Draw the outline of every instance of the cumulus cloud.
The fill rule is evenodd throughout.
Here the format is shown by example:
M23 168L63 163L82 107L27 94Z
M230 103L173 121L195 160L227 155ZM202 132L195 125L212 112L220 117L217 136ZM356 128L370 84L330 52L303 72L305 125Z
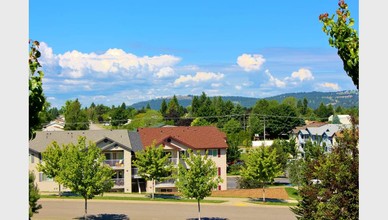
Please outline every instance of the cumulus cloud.
M54 54L52 48L48 46L45 42L41 42L39 48L40 53L41 51L41 56L39 59L39 63L40 61L41 65L46 67L49 66L54 66L56 65L58 61L58 57Z
M330 83L326 82L326 83L319 84L320 87L326 89L324 88L329 89L336 91L340 90L340 88L338 84L336 83Z
M196 75L189 75L181 76L177 79L174 81L174 85L179 86L177 85L188 83L193 83L204 82L214 80L221 80L224 76L225 75L220 73L206 72L197 72Z
M156 74L156 75L158 78L162 78L171 77L175 75L175 72L173 68L169 67L164 67L160 69Z
M252 54L243 54L237 58L237 64L241 67L246 71L248 72L256 70L259 70L264 63L265 61L264 57L262 55L256 54L250 55Z
M274 77L269 71L268 68L265 72L265 73L269 78L269 84L273 86L275 86L279 88L284 88L286 86L286 82L283 81L279 79Z
M89 72L93 72L105 74L122 72L126 73L131 72L157 72L159 77L163 77L166 74L171 74L171 69L162 69L165 68L170 68L182 59L171 55L149 56L140 57L116 48L107 50L105 53L99 55L95 53L83 53L74 50L60 55L58 55L59 61L59 66L64 69L70 71L63 71L68 77L78 78L83 76Z
M300 81L309 80L313 80L314 78L311 71L305 68L302 68L297 71L292 73L291 77L294 79L299 79Z
M147 56L143 56L141 57L131 53L127 53L121 49L113 48L108 50L101 54L93 53L83 53L76 50L66 52L58 55L54 54L52 49L46 43L42 42L40 48L42 55L40 61L45 68L51 68L55 66L62 77L76 78L80 78L84 77L88 74L93 74L94 77L105 77L113 74L117 74L126 77L130 76L143 77L147 77L152 73L160 78L174 76L173 66L181 61L181 58L171 55Z

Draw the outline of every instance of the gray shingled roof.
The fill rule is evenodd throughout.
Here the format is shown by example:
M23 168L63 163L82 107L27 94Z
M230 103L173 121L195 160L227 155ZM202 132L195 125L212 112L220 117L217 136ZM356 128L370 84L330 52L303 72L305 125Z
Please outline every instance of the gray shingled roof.
M29 148L30 148L38 152L43 152L49 144L50 145L55 140L60 146L71 143L76 144L79 136L85 136L88 142L89 141L97 142L103 140L104 138L108 138L119 144L123 145L129 148L132 148L130 139L129 134L127 130L80 130L76 131L40 131L36 132L36 136L33 140L29 142Z
M313 135L320 135L320 136L324 134L325 132L329 137L333 136L334 133L344 128L349 127L349 126L338 124L328 124L318 127L308 127L307 130Z
M141 139L141 138L138 132L128 131L130 132L128 132L132 148L133 151L135 152L143 150L143 145Z

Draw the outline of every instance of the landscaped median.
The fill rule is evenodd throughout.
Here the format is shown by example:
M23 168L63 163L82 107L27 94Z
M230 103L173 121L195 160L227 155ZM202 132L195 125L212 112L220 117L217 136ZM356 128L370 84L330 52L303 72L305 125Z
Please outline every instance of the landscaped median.
M277 205L292 206L297 204L297 199L299 199L296 188L291 187L270 187L265 189L266 202L262 201L262 188L250 189L232 189L228 190L214 191L210 197L206 197L201 203L226 204L231 204L231 200L238 198L242 199L239 203L263 205ZM181 197L177 194L170 194L164 193L156 194L154 199L150 198L150 194L142 193L104 193L104 196L99 195L94 197L93 200L108 200L131 201L146 201L153 202L151 201L164 202L180 202L189 203L191 202L196 203L197 201L193 199L186 199ZM83 199L83 197L70 193L66 193L60 197L59 197L57 193L51 192L41 193L41 198L60 199Z
M131 193L133 194L117 193L108 193L108 195L106 194L102 196L98 195L93 198L93 200L105 200L138 201L148 201L153 202L151 201L166 202L192 202L196 203L197 201L193 199L188 199L182 198L178 196L165 194L155 194L155 198L154 199L150 198L149 194L137 194ZM41 198L60 199L85 199L81 196L72 194L73 195L63 195L59 197L58 194L52 193L44 193L46 194L41 194ZM206 199L201 201L201 203L222 203L227 202L227 200L215 199Z

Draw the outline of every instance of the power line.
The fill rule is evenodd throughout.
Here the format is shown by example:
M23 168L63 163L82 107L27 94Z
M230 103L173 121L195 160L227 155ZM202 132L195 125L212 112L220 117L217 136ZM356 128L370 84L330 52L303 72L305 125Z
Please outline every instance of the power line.
M175 120L194 119L192 120L199 118L199 119L204 118L202 119L217 118L242 118L243 116L244 124L245 126L245 117L248 116L248 117L255 116L262 117L265 122L265 118L269 119L270 118L288 118L306 120L317 120L328 119L326 118L311 117L301 116L291 116L273 115L265 114L251 113L249 114L237 114L221 115L205 116L201 116L179 117L162 117L162 118L155 116L139 118L130 119L132 124L133 121L150 120ZM101 121L100 123L104 124L105 123L124 122L128 122L128 119L123 119L121 120L117 120ZM70 125L77 124L90 124L90 121L86 122L76 122L68 123L70 122L66 122L64 123Z

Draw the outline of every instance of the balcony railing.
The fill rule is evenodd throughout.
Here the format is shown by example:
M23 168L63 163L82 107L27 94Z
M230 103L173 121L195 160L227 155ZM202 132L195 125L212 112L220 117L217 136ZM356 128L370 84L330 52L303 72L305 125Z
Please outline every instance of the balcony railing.
M176 165L177 163L178 165L178 158L169 158L168 162L170 162L171 164L171 162Z
M156 183L155 186L156 187L174 187L175 185L175 179L166 179L168 180L161 181Z
M132 173L132 177L135 178L141 178L140 174L139 176L138 173L138 168L133 168L131 169Z
M124 160L122 159L112 159L108 160L105 160L104 163L107 164L112 167L124 167Z
M114 182L114 186L124 186L124 178L115 178L117 179L112 179Z

